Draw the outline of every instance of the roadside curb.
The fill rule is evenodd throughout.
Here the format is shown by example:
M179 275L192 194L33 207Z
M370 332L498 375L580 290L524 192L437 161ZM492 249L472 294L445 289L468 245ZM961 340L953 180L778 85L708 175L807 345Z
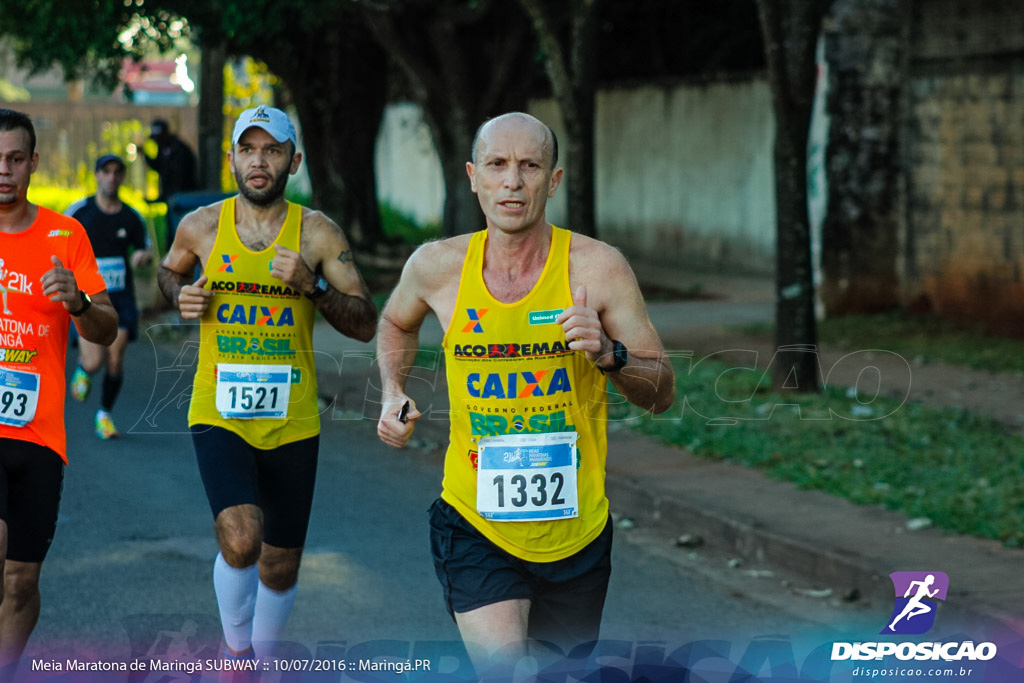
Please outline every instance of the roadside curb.
M830 598L891 610L894 596L889 574L895 571L943 571L950 576L950 590L942 609L987 626L1019 628L1024 608L1024 594L1020 589L1020 565L1024 553L991 541L953 534L932 528L909 532L905 515L876 506L860 506L821 492L802 490L749 468L698 458L681 449L662 445L649 437L626 430L609 434L609 459L606 486L613 512L664 531L668 542L685 534L700 538L705 549L740 560L750 567L764 566L781 570L806 582L808 590L831 591Z
M683 501L651 492L637 480L615 475L606 481L606 490L615 510L634 520L673 530L700 538L704 547L710 547L753 565L765 565L790 571L811 583L813 587L832 588L835 596L845 601L865 600L870 602L891 600L892 587L886 585L887 575L867 566L843 557L838 553L765 530L758 519L740 519L718 511L702 510Z

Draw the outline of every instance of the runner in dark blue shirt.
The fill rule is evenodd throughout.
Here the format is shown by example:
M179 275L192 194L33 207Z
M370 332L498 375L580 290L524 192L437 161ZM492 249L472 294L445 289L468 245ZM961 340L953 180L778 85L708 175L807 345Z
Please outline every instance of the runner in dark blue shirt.
M98 187L96 195L83 199L70 206L65 213L75 218L86 228L111 299L119 317L118 336L109 349L79 338L79 360L71 381L71 394L76 401L84 402L90 392L92 375L98 372L106 357L106 371L102 386L101 406L95 417L96 434L101 440L121 436L112 421L111 412L122 384L125 351L128 343L138 336L138 309L135 299L132 269L151 261L150 244L144 221L138 213L120 200L118 191L125 178L126 165L121 158L108 153L97 160L95 170Z

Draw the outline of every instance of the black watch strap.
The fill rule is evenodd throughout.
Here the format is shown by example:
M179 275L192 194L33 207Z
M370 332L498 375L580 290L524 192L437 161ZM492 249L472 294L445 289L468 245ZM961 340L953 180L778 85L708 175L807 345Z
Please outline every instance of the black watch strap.
M606 366L596 365L597 369L604 373L619 371L628 363L628 350L622 342L612 339L613 347L612 357L613 361L610 366Z
M311 300L315 300L320 298L326 294L330 285L326 279L322 275L318 275L315 280L312 291L305 296Z
M79 290L81 303L82 303L81 307L76 311L69 311L69 314L74 317L78 317L82 315L91 307L92 303L91 299L87 293L82 290Z

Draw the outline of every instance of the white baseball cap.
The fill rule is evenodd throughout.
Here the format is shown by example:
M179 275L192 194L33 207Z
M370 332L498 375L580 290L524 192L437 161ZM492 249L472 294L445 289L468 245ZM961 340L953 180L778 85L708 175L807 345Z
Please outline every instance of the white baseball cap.
M232 136L232 145L236 144L243 133L251 127L257 127L266 131L279 143L290 141L297 146L297 138L295 128L287 114L279 109L262 105L257 107L245 110L237 119Z

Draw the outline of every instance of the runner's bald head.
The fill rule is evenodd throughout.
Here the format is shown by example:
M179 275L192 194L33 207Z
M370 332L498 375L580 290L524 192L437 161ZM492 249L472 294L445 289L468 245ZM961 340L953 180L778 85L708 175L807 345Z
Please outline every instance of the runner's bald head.
M558 157L558 145L557 138L553 130L537 118L525 113L517 112L512 112L495 117L486 121L478 128L474 137L471 153L472 163L476 164L478 159L486 149L489 143L491 133L498 128L504 126L527 126L536 127L539 135L543 137L543 152L546 159L550 160L549 170L557 167Z

